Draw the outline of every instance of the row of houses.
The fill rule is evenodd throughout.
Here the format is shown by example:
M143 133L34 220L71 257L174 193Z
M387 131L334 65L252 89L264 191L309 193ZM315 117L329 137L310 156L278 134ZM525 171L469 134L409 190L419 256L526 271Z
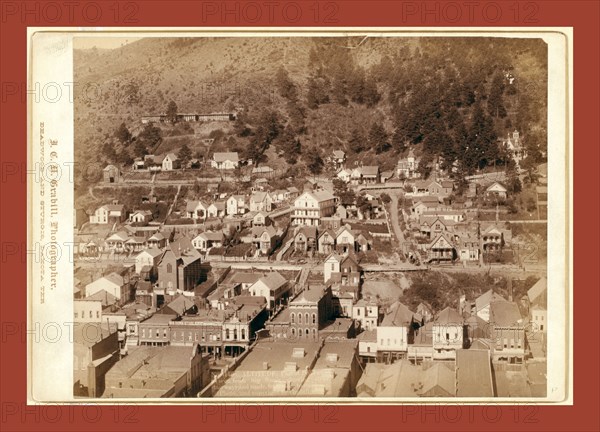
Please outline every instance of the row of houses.
M232 121L236 119L236 114L234 113L216 112L218 113L176 113L176 121L193 122L225 121ZM141 124L159 123L163 123L171 121L167 114L159 114L157 115L147 115L141 116Z

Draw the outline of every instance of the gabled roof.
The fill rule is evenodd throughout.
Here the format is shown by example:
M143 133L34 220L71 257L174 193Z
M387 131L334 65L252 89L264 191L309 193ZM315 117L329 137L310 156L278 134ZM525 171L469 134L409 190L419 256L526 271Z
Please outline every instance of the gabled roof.
M178 156L174 153L167 153L163 159L168 157L171 161L175 161L178 160Z
M129 235L125 232L122 231L114 233L107 238L106 241L126 241L129 237Z
M224 235L222 231L207 231L201 234L197 237L201 237L209 241L219 241L223 240Z
M492 374L490 360L489 351L485 350L467 349L460 349L456 351L456 381L457 391L456 395L459 397L493 397L494 393L492 381Z
M462 324L464 320L462 316L454 309L447 306L437 317L434 322L436 324L446 325L451 324Z
M226 206L226 202L222 200L211 203L209 206L209 208L213 206L219 211L225 210Z
M475 300L476 310L479 311L490 305L493 301L506 301L502 296L497 293L492 289L491 289L484 293Z
M423 319L421 316L409 310L409 308L397 300L396 302L391 305L390 310L385 316L380 326L399 326L397 327L410 325L412 321L419 322Z
M132 213L132 216L138 214L140 214L146 216L150 216L152 215L152 211L148 210L137 210Z
M334 231L328 228L324 230L319 233L318 238L319 239L326 234L330 235L331 237L335 239L336 237L336 235Z
M107 165L103 170L104 171L114 170L114 169L118 170L119 169L115 166L111 164Z
M345 152L341 150L335 150L332 152L334 157L338 159L343 159L345 156Z
M258 203L265 201L268 195L268 193L266 192L255 192L251 195L250 200L251 202Z
M315 226L301 226L294 237L296 237L300 234L302 234L308 239L312 238L315 239L317 238L317 230Z
M325 262L329 261L330 259L334 259L339 263L341 263L343 261L343 257L338 254L334 252L333 251L325 260Z
M156 241L160 241L165 239L164 235L162 233L158 232L155 233L155 234L151 236L148 240Z
M167 249L171 251L174 255L176 259L182 259L185 265L195 261L200 258L200 254L193 246L189 238L184 236L170 243Z
M364 176L377 176L379 173L379 166L363 166L361 169L361 174Z
M509 327L522 325L522 317L517 304L513 302L509 302L504 300L505 301L495 301L490 304L490 323L499 326L507 326Z
M204 209L207 209L207 207L204 202L200 201L188 201L186 207L186 211L189 212L193 212L200 207Z
M217 162L223 162L228 161L237 162L239 161L239 157L237 152L215 152L213 156L213 160Z
M82 300L95 301L101 301L102 307L106 307L114 304L117 302L117 298L106 290L101 290L87 297Z
M173 311L177 313L181 313L181 314L190 309L195 305L194 300L184 295L180 295L165 306L169 308Z
M265 284L270 290L275 290L279 288L284 285L288 281L279 273L275 271L269 273L258 280Z
M123 211L124 207L124 205L122 204L106 204L99 207L99 209L104 208L109 211Z
M488 186L486 189L486 191L497 190L506 192L507 190L507 189L504 185L499 182L496 181Z
M454 397L456 393L456 388L455 371L451 367L453 366L445 363L436 362L431 367L424 371L422 382L423 386L419 393L423 394L435 389L437 386L445 392Z
M445 240L450 246L454 246L453 245L452 241L449 240L445 233L441 233L430 243L429 248L432 248L437 244L441 242L441 239Z
M547 279L544 277L542 277L528 290L527 295L529 302L533 304L538 298L543 295L545 296L547 291Z

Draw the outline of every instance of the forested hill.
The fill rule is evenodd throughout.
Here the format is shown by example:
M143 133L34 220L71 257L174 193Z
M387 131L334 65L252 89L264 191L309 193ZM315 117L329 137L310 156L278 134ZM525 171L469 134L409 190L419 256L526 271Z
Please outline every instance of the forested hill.
M76 83L76 156L79 161L129 163L132 157L151 151L166 130L142 131L140 115L166 113L169 102L174 101L179 112L238 111L238 120L215 134L221 141L220 146L272 164L288 164L291 171L305 167L318 169L318 156L325 157L333 149L346 149L351 163L378 164L384 169L391 169L410 145L427 160L439 155L448 163L459 160L459 175L473 172L490 164L502 164L508 157L498 150L497 138L517 128L530 151L531 159L537 161L546 147L547 73L547 45L540 39L485 38L377 38L373 37L303 38L272 38L148 38L111 50L76 50L74 72ZM116 132L122 123L132 135L122 139Z

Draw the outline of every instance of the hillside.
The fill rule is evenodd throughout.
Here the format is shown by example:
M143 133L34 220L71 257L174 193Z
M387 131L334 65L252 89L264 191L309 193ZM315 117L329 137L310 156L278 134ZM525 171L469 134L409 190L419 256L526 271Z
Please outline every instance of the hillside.
M226 38L146 38L114 50L75 50L75 120L76 158L78 162L127 164L135 154L134 144L119 144L113 134L123 122L135 139L142 130L141 115L166 113L168 102L174 101L179 112L240 112L239 121L190 125L187 130L174 131L172 126L160 125L162 142L144 146L146 152L174 151L184 143L201 155L219 149L237 150L259 159L269 154L269 165L305 167L313 165L313 154L325 157L332 149L341 148L349 152L349 163L378 164L389 170L410 145L428 157L441 155L447 160L462 159L465 173L507 160L506 156L494 153L495 140L517 127L538 160L546 145L546 111L547 53L544 41L531 39L478 38L349 38L230 37ZM78 187L95 180L78 172ZM210 148L200 143L212 133L217 138ZM266 149L273 145L283 158Z

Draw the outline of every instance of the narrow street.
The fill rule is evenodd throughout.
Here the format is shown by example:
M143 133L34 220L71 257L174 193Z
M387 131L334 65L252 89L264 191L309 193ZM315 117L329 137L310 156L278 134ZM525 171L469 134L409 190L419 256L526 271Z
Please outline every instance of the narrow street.
M400 226L398 210L398 196L395 192L390 191L389 195L391 199L390 206L390 214L391 224L395 235L398 241L398 245L401 251L404 251L404 246L405 240L403 232Z

